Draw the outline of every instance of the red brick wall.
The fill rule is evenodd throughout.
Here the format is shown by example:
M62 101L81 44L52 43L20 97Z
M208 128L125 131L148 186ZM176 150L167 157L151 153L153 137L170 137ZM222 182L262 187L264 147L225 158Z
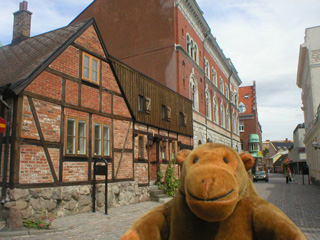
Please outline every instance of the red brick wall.
M123 98L118 96L114 95L113 100L113 106L114 104L113 113L116 115L122 116L129 117L131 116L127 106Z
M22 128L21 137L23 138L40 139L39 136L34 120L29 104L27 97L24 97L23 100L23 105L22 122L21 120Z
M78 78L79 76L79 50L76 48L72 46L68 46L68 48L55 59L49 66L49 67L69 75Z
M25 89L28 91L36 93L45 96L60 100L62 95L62 81L61 77L55 75L47 72L43 72Z
M178 141L181 141L182 144L191 145L192 145L191 138L183 135L179 135L178 137Z
M106 113L109 113L110 115L111 111L111 103L112 95L106 92L103 92L102 95L102 111Z
M99 110L99 105L100 99L99 90L88 86L82 85L81 90L81 105L84 107L91 108L97 110Z
M120 152L116 152L115 154L114 152L114 171L115 175L118 168L119 162L121 163L120 164L118 174L119 175L115 176L117 179L132 178L133 178L133 166L132 162L133 157L132 153L123 153L123 155L121 161L122 162L120 162L121 154Z
M134 165L135 177L135 181L136 181L140 184L148 183L148 164L146 163L135 163Z
M75 109L65 108L65 115L67 116L76 117L84 119L89 119L89 113L81 111L73 110Z
M68 80L66 80L66 89L65 100L66 102L74 105L78 105L78 83Z
M53 178L46 158L43 148L38 146L30 145L22 145L20 153L20 183L48 183L53 182Z
M103 57L105 57L105 55L98 37L95 30L93 26L90 26L82 35L75 40L75 44L76 43L98 54Z
M125 138L126 138L129 125L129 123L128 121L116 120L115 118L113 125L114 146L116 148L122 149L125 142ZM128 135L127 142L125 148L128 149L132 149L132 137L133 125L131 122L130 130Z
M64 162L63 165L63 180L64 182L83 181L87 181L88 179L88 163L86 162Z
M134 158L137 159L139 158L139 136L142 136L144 141L143 152L143 156L142 158L144 159L148 159L146 145L148 140L147 139L147 135L138 135L138 136L134 138Z
M53 104L43 101L35 99L34 98L34 103L41 128L43 134L46 141L59 142L60 140L60 135L61 113L61 106Z
M51 160L53 164L54 169L57 176L58 179L59 177L59 172L60 160L59 162L60 156L60 149L54 148L48 148L48 149L50 156Z
M121 93L117 82L110 67L108 63L104 62L102 62L102 85L103 87L111 90L118 93Z

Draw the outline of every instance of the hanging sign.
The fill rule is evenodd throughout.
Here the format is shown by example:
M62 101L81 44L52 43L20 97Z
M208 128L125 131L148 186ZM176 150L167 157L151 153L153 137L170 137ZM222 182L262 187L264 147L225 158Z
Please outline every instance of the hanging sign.
M6 123L4 119L2 118L0 118L0 133L4 132L4 131L6 128Z

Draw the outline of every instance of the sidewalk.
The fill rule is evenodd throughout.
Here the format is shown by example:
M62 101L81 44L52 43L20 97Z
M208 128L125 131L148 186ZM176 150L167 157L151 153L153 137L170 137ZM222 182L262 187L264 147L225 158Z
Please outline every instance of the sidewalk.
M79 214L72 216L63 217L55 219L49 230L35 230L29 231L25 229L16 231L0 231L0 239L55 239L59 240L72 239L98 239L119 240L125 231L131 226L134 221L144 213L157 206L161 205L163 203L155 202L145 202L116 208L110 208L108 211L108 216L101 212L91 213L93 212Z
M50 230L42 230L4 231L0 231L0 239L30 239L35 240L46 239L55 239L59 240L72 239L98 239L119 240L125 231L130 227L133 222L143 214L153 208L162 204L158 202L145 202L137 204L115 208L110 208L108 216L101 212L93 213L85 213L72 216L63 217L55 219ZM314 185L308 185L305 179L305 185L302 185L302 175L295 175L295 181L286 185L284 174L269 174L269 182L259 182L254 184L259 194L262 198L266 199L278 207L287 214L290 219L304 232L308 240L320 240L320 186Z

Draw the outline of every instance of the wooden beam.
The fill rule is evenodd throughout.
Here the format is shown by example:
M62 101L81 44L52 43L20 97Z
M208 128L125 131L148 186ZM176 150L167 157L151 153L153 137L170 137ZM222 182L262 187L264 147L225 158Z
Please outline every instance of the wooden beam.
M41 143L44 150L49 167L54 180L54 182L58 182L57 176L51 159L50 154L48 150L48 146L47 145L42 131L41 128L40 122L38 118L34 104L32 98L28 96L28 100L32 114L34 118L35 124L38 131Z

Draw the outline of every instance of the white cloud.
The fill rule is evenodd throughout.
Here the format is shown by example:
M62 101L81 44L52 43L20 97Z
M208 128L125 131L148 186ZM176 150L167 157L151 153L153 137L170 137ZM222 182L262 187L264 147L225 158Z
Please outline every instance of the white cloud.
M231 58L242 80L244 85L252 85L253 80L256 80L258 103L259 119L263 129L263 138L278 139L291 138L292 132L297 124L303 122L301 107L300 91L295 84L299 50L299 46L304 40L304 34L305 28L320 24L320 1L314 0L198 0L199 7L204 11L204 15L215 37L226 56ZM65 26L92 2L92 0L28 0L29 10L33 12L32 19L31 35L35 35ZM10 43L12 39L13 12L18 10L20 0L2 0L0 11L0 40L5 45Z
M93 1L91 0L66 0L68 1L60 0L28 0L28 10L32 12L31 33L32 36L36 35L62 27L67 25ZM19 4L23 0L6 0L1 2L0 15L0 21L1 25L0 32L0 41L5 45L10 44L12 39L13 25L13 13L19 9Z
M303 113L300 109L301 105L300 90L296 85L296 77L300 44L304 43L304 36L305 28L319 25L320 19L318 12L320 8L320 0L246 0L241 1L237 0L200 0L198 2L211 29L214 36L227 57L230 57L235 66L244 85L252 85L254 79L256 81L257 91L259 119L263 129L263 139L279 139L292 138L292 133L298 123L303 122Z

